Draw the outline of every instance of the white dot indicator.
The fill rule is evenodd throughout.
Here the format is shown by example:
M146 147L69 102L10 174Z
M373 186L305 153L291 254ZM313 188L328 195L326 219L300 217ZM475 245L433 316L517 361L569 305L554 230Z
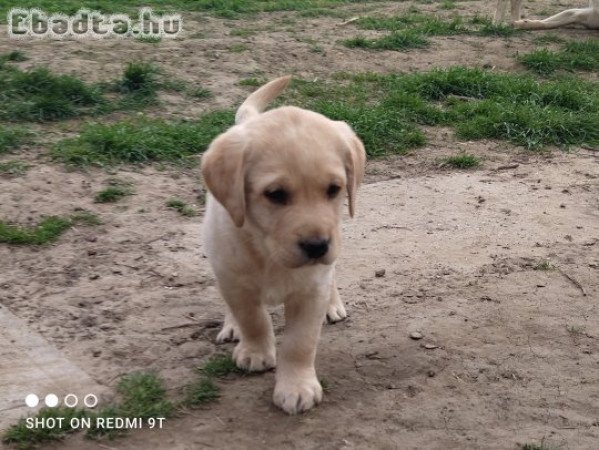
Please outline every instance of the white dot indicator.
M67 394L64 399L64 404L68 407L72 408L76 406L78 403L78 398L75 394L69 393L71 394Z
M93 394L87 394L84 398L84 402L85 406L89 408L93 408L97 405L98 401L98 398Z
M28 394L25 399L25 402L28 407L32 408L36 407L39 403L39 399L38 396L32 393L33 394Z
M56 407L58 404L58 397L54 394L47 394L45 398L45 405L51 408Z

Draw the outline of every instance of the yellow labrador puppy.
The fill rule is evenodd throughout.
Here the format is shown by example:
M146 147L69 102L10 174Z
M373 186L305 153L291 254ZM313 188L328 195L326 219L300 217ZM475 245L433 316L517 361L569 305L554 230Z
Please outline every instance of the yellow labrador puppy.
M335 284L335 262L339 252L342 206L347 193L350 216L354 213L357 189L363 178L365 155L363 144L346 123L333 121L317 113L291 106L285 106L262 113L265 108L289 83L290 77L283 77L266 84L248 97L237 112L235 125L213 141L202 159L202 174L209 192L204 227L205 248L227 306L224 325L216 341L240 339L232 355L238 367L251 371L264 371L276 366L276 383L273 399L275 404L290 414L306 411L322 400L322 389L315 372L315 355L321 327L326 316L332 322L347 316ZM273 328L266 306L284 303L286 324L277 364Z

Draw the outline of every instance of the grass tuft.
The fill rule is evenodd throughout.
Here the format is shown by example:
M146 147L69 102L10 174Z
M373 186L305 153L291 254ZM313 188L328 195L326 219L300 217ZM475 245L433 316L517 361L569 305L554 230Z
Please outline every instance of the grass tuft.
M93 87L70 75L58 75L54 74L44 67L38 67L24 71L14 68L0 67L0 98L4 106L0 111L0 120L11 121L30 121L41 122L58 120L72 117L78 115L103 102L101 92L97 87Z
M246 78L239 81L238 84L241 86L246 86L257 87L262 85L266 83L267 80L262 78L250 77L251 78Z
M220 396L220 390L211 377L205 377L197 380L187 387L184 401L184 405L190 407L196 407L215 400Z
M29 59L24 53L18 50L15 50L3 55L0 55L0 61L21 62L25 61Z
M199 154L205 150L214 137L234 123L234 113L227 111L215 111L205 115L196 122L166 122L161 120L144 118L119 122L107 125L99 124L90 124L84 127L79 137L62 140L51 149L51 154L55 159L71 165L112 165L122 163L146 163L158 161L167 162L183 162L193 155Z
M0 162L0 175L17 176L21 176L25 174L25 172L31 167L27 163L17 160L9 160L11 161Z
M116 179L111 179L108 186L100 191L95 195L94 200L97 203L113 203L118 201L126 196L132 195L133 191L129 183Z
M151 95L156 92L157 84L156 76L157 78L158 69L151 64L142 62L130 62L126 67L124 71L122 80L120 82L120 87L123 92L128 93L138 93L146 95Z
M43 408L37 413L36 417L40 419L60 418L64 418L60 425L53 428L39 427L29 428L25 419L21 419L17 424L9 428L4 434L3 439L4 443L18 445L18 448L24 449L35 448L45 442L54 441L62 439L68 434L77 431L70 427L70 420L74 418L82 418L86 416L86 411L62 406L54 408Z
M200 373L208 377L215 378L220 378L232 374L239 374L244 372L237 367L230 354L215 354L205 363L203 367L199 369Z
M101 223L98 218L91 213L83 211L74 214L67 218L55 216L45 217L36 227L25 227L6 223L0 220L0 243L5 243L11 245L42 245L56 241L63 233L74 225L78 224L89 225L97 225Z
M194 208L188 205L183 201L179 199L171 199L167 201L166 206L174 209L179 212L182 216L189 217L197 216L198 212Z
M590 39L585 41L572 41L565 44L560 51L553 51L546 49L539 50L520 56L519 59L527 68L541 75L549 75L560 69L571 71L579 70L584 71L594 71L599 70L599 41Z
M6 153L12 150L17 148L24 143L26 143L28 136L31 134L25 130L21 128L12 127L8 127L0 125L0 154Z
M15 225L10 225L0 221L0 243L6 243L12 245L42 245L54 241L69 228L71 227L72 223L69 219L65 219L60 217L52 216L44 219L35 227L23 227Z
M459 16L448 19L434 15L429 15L416 12L411 12L404 15L389 17L364 17L356 21L357 26L363 29L376 30L387 30L392 33L381 38L369 39L362 37L357 37L343 41L344 45L351 48L359 48L389 50L405 50L411 48L420 48L429 45L427 37L434 36L466 35L495 36L509 37L519 31L508 25L502 24L494 24L490 19L483 17L476 17L467 24ZM453 2L447 1L446 8L450 9L456 7Z
M479 166L481 162L479 158L473 155L465 154L459 154L461 155L452 156L447 158L443 161L444 165L445 165L460 169L468 169L473 168Z
M555 269L555 267L548 261L541 261L533 267L534 270L541 271L550 271Z
M364 140L369 156L401 152L424 143L424 136L415 124L453 126L458 137L465 139L502 139L530 149L541 149L549 145L564 147L575 145L599 146L599 94L598 83L564 78L550 81L540 81L533 77L519 74L503 74L477 69L455 68L408 74L377 75L369 73L356 75L338 74L334 83L318 82L294 82L295 91L291 96L295 102L324 114L334 119L348 121Z
M412 48L421 48L425 47L429 44L424 37L419 33L412 30L406 30L404 31L395 31L386 36L380 38L370 39L361 36L345 40L343 44L350 48L359 48L381 50L404 50Z
M138 42L150 44L157 44L161 42L162 38L161 37L156 35L149 34L147 35L141 35L136 39Z

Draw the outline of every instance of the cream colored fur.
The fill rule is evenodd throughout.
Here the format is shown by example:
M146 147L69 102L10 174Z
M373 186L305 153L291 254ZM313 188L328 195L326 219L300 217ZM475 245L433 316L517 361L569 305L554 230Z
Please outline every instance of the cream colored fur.
M356 192L363 178L365 153L362 143L346 123L333 121L314 112L287 105L267 112L261 112L287 85L291 78L283 77L268 83L249 96L237 112L235 125L212 142L202 161L202 173L209 192L204 227L205 248L227 306L223 328L217 337L218 342L240 339L232 355L238 367L252 371L261 371L276 367L274 403L288 413L293 414L308 410L322 400L322 389L315 372L315 356L323 320L336 321L347 317L335 284L335 263L340 247L340 225L344 198L347 198L350 216L354 213ZM277 359L273 329L267 306L283 303L285 308L285 330Z
M522 0L499 0L498 1L495 17L495 21L500 22L504 21L506 16L508 1L510 4L511 21L516 28L535 30L536 29L550 29L564 27L574 25L580 25L589 29L599 29L599 0L590 0L589 8L584 8L568 9L546 19L542 20L521 19L521 8Z

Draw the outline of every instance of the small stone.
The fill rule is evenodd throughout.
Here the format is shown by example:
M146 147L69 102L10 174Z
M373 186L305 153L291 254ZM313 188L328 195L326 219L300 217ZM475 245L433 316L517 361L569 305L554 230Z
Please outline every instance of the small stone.
M425 343L423 347L428 350L430 350L438 348L438 346L434 344L428 343L426 345Z
M386 269L380 269L375 271L375 277L380 278L380 277L384 277L386 273Z
M413 331L415 332L410 333L410 338L414 340L419 340L423 338L424 337L423 334L417 331Z
M101 355L102 351L100 350L93 350L92 352L92 356L95 357L99 357Z
M93 274L89 276L90 281L91 280L95 280L101 277L100 276L100 275L97 274Z
M428 377L432 377L431 378L435 376L436 374L437 373L433 370L429 370L427 373Z

